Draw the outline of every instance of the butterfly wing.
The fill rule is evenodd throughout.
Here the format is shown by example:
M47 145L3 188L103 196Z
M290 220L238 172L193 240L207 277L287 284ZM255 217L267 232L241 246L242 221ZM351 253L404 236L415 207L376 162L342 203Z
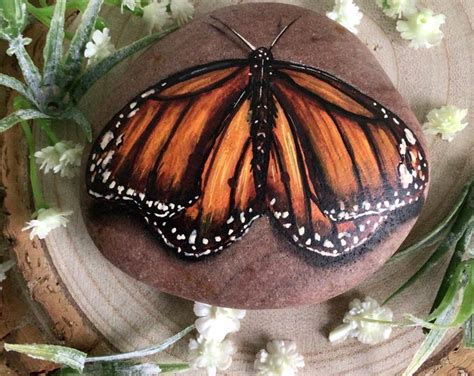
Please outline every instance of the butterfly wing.
M140 211L147 221L162 237L167 244L188 255L205 253L209 249L215 250L232 241L244 231L243 227L250 222L250 214L243 222L241 213L252 209L254 190L250 168L251 152L248 120L248 60L229 60L193 68L175 75L144 91L123 108L106 126L93 146L88 163L86 180L89 193L93 196L107 200L125 203ZM233 215L239 215L239 221L232 224Z
M340 80L314 68L283 62L274 62L274 78L272 82L272 90L277 106L277 114L267 182L267 204L278 225L287 235L290 240L299 246L326 256L339 256L354 250L377 236L387 224L394 225L406 220L406 213L419 211L428 179L428 168L424 150L414 134L402 120L378 103ZM404 208L405 214L401 214L400 208Z

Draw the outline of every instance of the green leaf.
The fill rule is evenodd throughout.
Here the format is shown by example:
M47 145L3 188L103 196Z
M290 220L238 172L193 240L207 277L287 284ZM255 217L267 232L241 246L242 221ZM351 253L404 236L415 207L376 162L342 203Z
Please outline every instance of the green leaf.
M436 249L430 257L409 279L386 299L383 304L385 304L397 296L413 284L427 271L440 262L443 258L459 240L464 234L468 227L474 223L472 193L470 193L469 198L465 200L459 211L459 213L449 233L439 246ZM445 294L442 294L440 301Z
M411 277L394 292L384 301L382 305L386 304L404 291L416 282L423 274L434 266L450 251L451 245L448 241L444 241L435 251L431 256Z
M79 375L88 376L101 376L105 375L110 376L138 376L149 375L146 371L150 372L150 368L156 366L160 368L161 370L160 374L184 372L190 368L189 364L184 363L168 364L159 364L149 363L139 364L128 362L109 362L111 363L97 362L99 363L86 364L82 372L82 373L70 368L62 368L52 373L53 376L75 376Z
M463 325L474 313L474 260L469 260L471 261L463 262L464 269L463 273L467 279L462 303L457 316L451 325Z
M85 362L107 362L125 360L150 356L158 353L168 348L192 331L195 327L194 325L190 325L178 333L159 344L144 349L131 352L127 353L111 355L107 356L89 357Z
M27 14L25 2L22 0L6 0L0 1L0 35L7 40L18 37L23 31L26 26L28 14Z
M469 320L466 321L464 325L464 330L463 343L465 347L470 349L474 349L474 315L472 315Z
M63 115L63 118L67 119L72 120L81 127L88 141L91 142L92 140L92 131L91 126L89 122L83 113L78 109L74 107L70 107Z
M33 16L40 22L49 28L50 27L54 5L48 6L42 6L38 8L34 6L28 2L27 7L28 12ZM67 0L66 7L67 10L80 10L80 11L84 10L87 4L84 0ZM67 37L67 31L66 34Z
M55 5L54 12L50 25L43 51L44 66L43 71L43 85L53 85L56 80L60 62L62 58L62 48L64 37L64 26L65 18L66 0L57 0Z
M133 54L137 52L163 37L178 28L178 26L173 26L173 27L165 31L142 38L129 45L118 50L109 56L100 61L96 64L90 67L80 76L77 79L73 84L71 91L71 95L74 103L77 103L81 98L91 87L96 81L110 71L114 66Z
M39 111L31 109L24 110L19 110L12 113L0 120L0 132L4 132L18 123L23 120L28 120L44 118L49 118L49 116Z
M458 218L455 222L463 224L459 227L459 231L463 231L462 235L456 243L454 252L443 278L437 294L433 304L432 310L438 305L443 298L451 282L451 278L468 251L470 246L472 235L474 231L474 187L472 182L470 189L461 209L460 210Z
M51 7L38 8L32 5L31 3L27 2L27 8L28 12L40 22L44 25L49 28L51 21L51 11L48 9Z
M38 102L41 102L41 75L37 67L31 58L28 54L23 44L20 42L15 50L15 54L23 76L26 83L33 93Z
M455 297L457 292L460 287L462 280L464 268L461 264L454 273L450 281L449 287L446 291L442 300L437 306L430 314L426 320L427 321L431 321L437 318L452 302Z
M433 329L427 335L415 354L407 368L404 372L402 376L410 376L414 374L422 364L426 361L436 348L442 341L448 329ZM449 325L457 315L462 299L464 291L461 288L458 292L457 296L445 310L439 316L435 322L435 324L442 326L443 325Z
M90 0L87 7L83 13L81 21L75 33L70 45L67 53L64 59L63 70L62 76L65 81L63 86L68 86L71 79L74 79L79 73L81 69L83 55L86 44L90 41L94 26L103 2L103 0Z
M36 344L11 344L5 343L4 347L6 351L13 351L25 354L32 358L49 361L70 367L75 370L81 372L84 366L87 354L78 350L64 346Z
M161 373L177 373L187 371L190 367L190 365L186 363L175 363L173 364L158 364L161 369Z
M35 103L35 101L28 87L18 80L10 76L4 74L0 74L0 85L4 86L16 91L24 97L26 97L30 102Z
M452 208L448 213L434 228L434 229L421 239L407 247L399 251L392 256L387 262L392 262L400 259L418 250L422 249L422 247L427 247L435 243L438 239L438 237L456 215L464 202L468 194L470 189L469 183L461 192Z

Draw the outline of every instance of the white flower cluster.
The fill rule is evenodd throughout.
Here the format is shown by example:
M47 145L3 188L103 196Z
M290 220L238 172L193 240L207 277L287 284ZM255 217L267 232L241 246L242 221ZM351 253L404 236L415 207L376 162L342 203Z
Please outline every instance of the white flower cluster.
M46 174L51 171L56 174L59 173L61 177L71 178L76 176L81 163L83 148L82 144L75 144L70 141L59 141L55 145L46 147L35 153L36 162L40 165L40 169Z
M356 28L360 23L363 17L363 15L358 6L354 4L353 0L335 0L334 7L332 11L326 13L327 17L337 22L346 28L353 33L357 35L357 30Z
M206 369L208 376L212 376L216 375L217 370L224 370L230 367L232 361L232 357L236 350L232 341L224 338L230 333L237 332L240 328L240 320L244 318L246 314L245 310L232 309L212 306L204 303L195 302L194 307L194 312L198 318L195 323L196 328L199 334L196 339L191 339L189 343L189 347L191 358L191 364L193 368L199 368Z
M30 234L29 236L31 240L36 236L40 239L44 239L48 235L50 231L60 227L66 227L69 220L66 216L70 216L74 212L68 211L61 212L53 208L48 209L39 209L37 213L36 219L32 219L31 221L27 222L25 227L22 230L24 231L31 230Z
M443 140L452 141L456 133L463 130L468 124L467 122L463 122L468 113L468 109L460 109L457 107L452 105L448 105L440 108L431 110L427 116L427 121L423 125L423 130L428 134L440 134Z
M228 339L222 341L218 341L210 339L207 339L201 335L198 335L196 339L191 339L188 346L190 351L191 359L191 366L196 369L203 368L201 369L206 369L208 376L215 376L218 370L225 370L229 368L232 362L232 357L236 351L233 342Z
M240 329L240 320L244 318L246 314L245 310L232 309L212 306L207 304L195 302L194 307L194 312L197 317L195 324L198 334L197 339L190 339L189 346L191 359L189 364L196 369L206 369L208 376L215 376L218 370L225 370L229 368L232 362L232 356L237 352L232 341L225 338L228 334L236 332ZM291 341L275 340L268 343L265 349L260 350L256 356L254 367L259 376L295 376L299 368L305 367L303 357L297 353L295 343Z
M391 18L396 18L400 19L404 16L410 15L417 12L417 0L376 0L377 5L381 8L386 15Z
M376 0L379 6L388 17L399 19L396 28L401 34L402 38L410 41L409 46L415 49L424 48L430 48L439 45L445 34L439 29L445 22L445 15L441 14L435 15L431 9L418 7L418 0Z
M180 26L182 26L192 18L194 14L194 4L189 0L171 0L167 1L157 0L151 0L147 5L143 7L143 19L147 26L149 34L155 30L159 32L165 28L175 23Z
M380 306L374 299L367 297L363 302L358 299L353 300L349 306L349 310L343 318L343 324L332 331L329 336L330 342L339 342L351 337L356 337L361 343L372 345L377 344L389 338L392 330L392 325L393 313L389 308Z
M92 35L92 40L86 44L86 48L84 52L84 56L88 59L88 64L92 65L97 63L113 53L115 50L115 48L111 41L110 31L107 27L102 30L95 30Z
M304 357L297 352L296 343L292 341L282 340L274 340L267 343L266 348L261 350L257 353L256 359L254 363L254 367L258 376L293 376L297 374L299 368L304 368Z
M137 4L137 0L122 0L121 5L121 12L123 13L124 8L128 8L129 10L134 11L137 6L139 6L139 4Z
M142 17L147 27L148 32L151 33L154 31L162 32L165 28L174 24L181 26L190 20L194 14L194 4L189 0L150 0L142 9L143 13ZM107 27L102 30L95 30L92 35L92 40L87 43L84 55L88 60L88 64L92 65L97 63L105 58L115 52L115 48L111 40L110 31ZM131 11L141 7L141 3L136 0L121 0L121 11L128 9Z

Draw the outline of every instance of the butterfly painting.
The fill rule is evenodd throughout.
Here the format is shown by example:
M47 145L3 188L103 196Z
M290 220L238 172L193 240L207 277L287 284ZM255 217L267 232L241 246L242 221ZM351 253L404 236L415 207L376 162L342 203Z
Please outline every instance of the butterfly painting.
M137 96L112 118L96 140L88 160L86 182L89 194L106 201L126 204L139 213L166 245L178 254L195 258L221 251L246 234L255 220L268 215L275 229L302 252L314 252L324 257L334 258L355 252L376 236L387 223L401 223L418 214L423 202L429 172L424 150L414 133L400 118L379 103L338 78L316 68L274 58L271 50L296 19L281 31L268 48L254 46L230 26L218 21L250 49L249 58L218 61L181 71L153 85Z

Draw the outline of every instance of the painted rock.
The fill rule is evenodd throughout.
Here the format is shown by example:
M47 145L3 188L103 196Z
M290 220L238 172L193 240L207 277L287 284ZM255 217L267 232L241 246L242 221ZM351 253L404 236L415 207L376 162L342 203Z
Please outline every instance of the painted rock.
M90 234L101 252L114 264L136 278L160 290L192 300L230 307L271 308L319 302L346 291L377 270L405 238L423 206L428 183L428 167L419 124L370 52L354 35L325 17L298 7L279 4L249 4L226 8L200 18L158 42L129 67L123 89L103 97L104 113L98 114L96 140L88 155L84 186L84 215Z

